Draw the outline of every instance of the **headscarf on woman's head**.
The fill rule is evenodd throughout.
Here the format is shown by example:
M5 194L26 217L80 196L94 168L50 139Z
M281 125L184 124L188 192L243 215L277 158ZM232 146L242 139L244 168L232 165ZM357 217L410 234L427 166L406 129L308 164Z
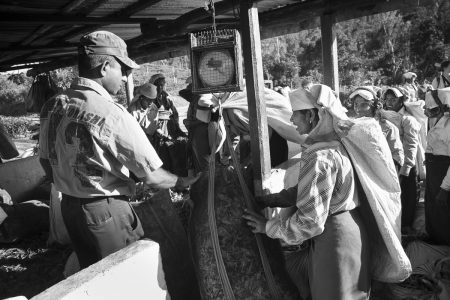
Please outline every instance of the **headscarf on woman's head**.
M389 92L393 94L396 98L404 97L403 99L404 103L407 99L407 95L405 95L405 89L404 89L400 87L390 87L386 89L383 95L383 98L385 98L387 93Z
M308 135L306 142L310 144L315 142L328 141L339 139L339 137L345 136L353 124L346 114L347 110L342 105L331 88L325 85L319 84L311 86L309 91L300 88L290 93L289 97L293 111L317 108L319 120L317 124Z

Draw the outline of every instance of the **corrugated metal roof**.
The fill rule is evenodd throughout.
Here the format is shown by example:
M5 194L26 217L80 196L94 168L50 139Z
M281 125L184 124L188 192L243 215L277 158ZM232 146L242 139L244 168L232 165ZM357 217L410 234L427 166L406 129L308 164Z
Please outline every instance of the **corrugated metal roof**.
M211 26L211 18L204 9L206 0L2 0L0 4L0 71L13 69L14 65L51 59L76 57L76 44L82 34L99 29L112 31L127 41L131 55L145 55L146 60L151 60L153 51L157 60L162 57L161 48L170 56L170 49L178 49L187 43L187 32ZM380 4L389 7L393 3L417 5L415 0L343 0L337 1L325 0L253 0L257 4L261 22L262 36L267 37L296 31L309 22L317 27L317 20L311 20L334 9L346 10L347 18L351 17L347 9L364 11ZM239 14L239 0L214 0L219 25L221 21L237 27ZM150 28L146 35L141 34L140 22L145 22ZM421 0L421 2L429 2L433 0Z

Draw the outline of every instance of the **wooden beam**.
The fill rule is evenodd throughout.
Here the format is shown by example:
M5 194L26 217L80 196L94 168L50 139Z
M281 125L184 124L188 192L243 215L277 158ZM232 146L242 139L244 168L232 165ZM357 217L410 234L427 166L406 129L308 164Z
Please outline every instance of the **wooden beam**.
M300 31L320 27L320 16L324 14L334 14L336 23L340 22L371 15L399 9L403 11L411 11L420 7L424 7L434 5L435 0L392 0L388 1L382 0L359 0L333 1L327 6L323 0L318 1L308 1L290 5L260 14L261 26L261 35L263 39L270 38L286 34L295 33Z
M47 63L43 63L38 66L35 67L27 72L27 76L36 76L37 74L57 69L63 67L72 66L77 64L78 60L77 56L69 56L71 57L60 58L62 59L57 59Z
M190 32L189 25L195 24L198 22L203 22L212 16L202 7L193 10L179 17L173 21L162 27L159 30L156 34L146 35L144 34L140 36L129 41L131 46L136 47L140 47L160 38L173 36L176 35L181 35ZM224 14L234 9L235 5L234 1L224 0L214 4L215 8L216 16ZM255 0L254 3L260 2L262 0Z
M38 37L47 32L51 29L51 26L45 24L41 26L34 32L29 36L20 42L21 45L26 45L30 43ZM86 1L87 0L75 0L70 2L60 10L59 14L65 15L67 14Z
M0 48L0 52L6 53L7 52L18 52L29 51L56 50L60 50L64 51L68 49L78 48L78 44L72 43L65 43L63 44L46 45L42 46L17 46L2 48Z
M33 68L38 66L43 63L31 63L29 64L23 64L11 66L0 66L0 72L12 71L17 70L28 69ZM47 62L48 61L44 62L47 63Z
M129 17L163 0L140 0L118 11L109 14L104 17ZM64 40L68 40L77 36L85 34L99 29L102 26L94 25L92 26L87 26L77 29L71 31L60 38Z
M141 64L160 60L165 59L183 56L188 54L189 48L189 43L185 40L184 43L180 43L175 46L170 46L156 47L142 48L138 50L130 50L130 55L135 59L138 64Z
M42 15L12 14L0 14L0 24L37 24L60 25L92 25L127 24L137 24L149 22L149 20L157 20L152 18L141 18L119 17L96 17L53 15Z
M271 169L270 160L269 137L266 112L266 108L264 98L264 87L263 70L260 38L258 12L256 6L248 0L240 1L240 14L244 61L247 96L248 102L251 143L251 149L253 165L255 193L257 195L263 195L266 186L266 182L270 175Z
M322 57L324 80L324 84L332 88L335 92L339 93L339 84L338 65L338 61L337 42L335 28L335 20L334 15L329 14L321 16L321 31L322 53Z
M134 84L132 70L128 70L127 73L126 91L127 105L129 106L134 96Z

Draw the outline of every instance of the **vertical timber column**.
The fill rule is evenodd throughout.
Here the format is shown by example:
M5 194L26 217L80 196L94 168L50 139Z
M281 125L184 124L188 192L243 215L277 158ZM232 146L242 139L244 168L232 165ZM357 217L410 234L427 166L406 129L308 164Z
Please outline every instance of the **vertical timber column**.
M250 130L252 159L253 165L255 191L256 195L262 195L265 187L265 180L269 177L271 168L270 162L269 138L266 111L266 107L264 99L264 85L262 59L258 10L251 0L240 1L240 22L243 50L246 85L248 101Z
M132 71L128 69L127 74L126 91L127 101L127 105L130 105L132 98L133 100L134 94L134 85Z
M321 27L322 49L322 56L324 76L324 84L329 86L339 94L339 83L338 66L338 62L337 41L335 31L335 18L333 14L326 14L321 16Z

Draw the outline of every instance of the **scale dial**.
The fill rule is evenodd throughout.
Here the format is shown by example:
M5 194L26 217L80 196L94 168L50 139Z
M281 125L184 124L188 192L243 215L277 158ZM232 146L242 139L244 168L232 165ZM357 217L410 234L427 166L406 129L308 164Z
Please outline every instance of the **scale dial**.
M234 77L235 67L234 61L228 50L210 50L202 53L200 56L198 64L198 71L199 77L205 87L216 87L224 85L231 83Z

